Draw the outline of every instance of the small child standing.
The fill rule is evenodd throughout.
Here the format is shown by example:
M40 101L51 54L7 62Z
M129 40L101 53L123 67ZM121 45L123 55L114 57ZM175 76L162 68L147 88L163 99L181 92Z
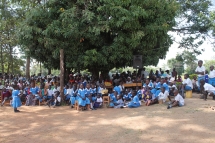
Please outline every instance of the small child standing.
M18 86L16 85L15 84L13 88L15 89L12 91L12 99L13 97L12 102L12 107L14 108L14 112L20 112L20 111L16 109L21 106L21 104L20 95L19 97L20 93L18 89Z

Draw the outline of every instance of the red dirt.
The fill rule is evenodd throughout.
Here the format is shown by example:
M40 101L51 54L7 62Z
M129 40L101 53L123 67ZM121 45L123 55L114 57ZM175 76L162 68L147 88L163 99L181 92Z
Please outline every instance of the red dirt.
M114 142L127 143L142 143L146 142L155 143L180 143L184 142L189 143L211 143L215 142L215 112L210 107L215 105L215 101L210 98L206 101L197 98L200 96L194 94L192 99L185 99L186 105L183 107L174 108L167 110L165 105L158 104L148 107L142 105L140 108L134 109L111 109L105 108L94 111L88 111L78 112L68 106L59 107L50 109L46 106L27 107L23 106L19 109L21 113L14 113L12 108L8 106L0 107L0 143L38 143L42 142L47 143L69 143L73 142L78 143L89 143L93 142L106 143Z

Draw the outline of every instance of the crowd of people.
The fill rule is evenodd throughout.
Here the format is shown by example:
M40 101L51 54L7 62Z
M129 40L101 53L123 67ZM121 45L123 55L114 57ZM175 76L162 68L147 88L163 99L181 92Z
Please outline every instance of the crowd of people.
M163 71L161 69L154 72L152 70L148 73L144 68L138 71L118 73L112 75L100 76L97 80L89 76L83 76L79 73L77 74L71 73L69 76L69 80L65 85L63 90L64 96L60 96L60 77L51 75L43 76L37 76L33 75L29 80L20 75L15 76L4 74L0 77L0 87L2 90L2 101L1 106L3 106L6 100L10 100L10 105L14 108L14 112L19 112L18 108L24 103L27 106L34 106L39 103L43 103L50 107L60 106L64 100L72 109L77 102L80 110L95 110L103 106L103 96L109 96L110 101L107 107L112 108L136 108L140 106L144 103L146 106L150 106L159 102L165 102L169 100L167 108L168 109L179 106L180 107L185 105L184 94L187 91L193 90L195 88L203 93L203 99L207 100L207 96L212 96L215 101L215 89L213 86L213 82L215 78L215 73L214 68L212 65L208 76L202 61L200 60L195 72L198 76L191 81L188 74L184 74L184 80L178 75L175 69L171 72L169 70ZM131 83L142 83L142 87L125 87L124 85ZM174 99L170 98L174 96Z

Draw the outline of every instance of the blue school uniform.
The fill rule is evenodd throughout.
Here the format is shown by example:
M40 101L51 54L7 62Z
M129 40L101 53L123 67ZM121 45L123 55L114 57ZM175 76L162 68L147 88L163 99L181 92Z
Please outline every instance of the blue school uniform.
M136 108L140 106L139 99L137 95L133 97L132 101L128 103L128 107L131 108Z
M33 88L30 88L30 92L34 95L38 94L39 90L39 88L37 87Z
M110 102L109 107L114 107L114 105L117 101L117 100L114 94L112 94L114 93L110 94Z
M20 93L19 90L13 90L12 93L12 99L13 97L12 103L12 107L16 108L21 106L21 102L19 94Z
M79 105L81 105L81 106L85 106L86 104L90 104L90 101L89 98L86 97L86 90L85 89L80 89L78 90L78 94L80 97L78 98L78 101L79 101ZM85 100L82 99L82 98L85 98ZM83 97L81 98L81 97Z
M87 89L86 87L85 91L86 93L85 93L88 100L89 100L89 103L86 103L86 104L90 104L90 100L89 100L90 99L90 94L93 94L93 92L91 88L90 89ZM88 102L88 101L87 102Z
M132 99L130 98L128 93L126 96L126 93L123 97L124 100L129 101Z
M205 83L208 83L209 79L208 74L206 74L205 77Z
M159 90L161 87L161 85L159 81L158 84L157 82L155 86L151 91L151 93L155 95L158 89Z
M119 86L115 86L113 90L116 91L120 96L121 90Z
M72 93L68 93L67 95L67 91L68 91L65 87L64 92L65 97L66 95L65 99L66 101L70 100L71 94Z
M160 86L162 87L166 90L165 91L169 92L169 86L165 83L164 83ZM158 89L154 95L154 99L155 97L156 99L161 91L160 88L159 91Z
M96 98L96 92L97 94L96 88L93 88L92 91L92 101L96 101L97 96Z
M70 100L71 104L74 105L76 100L77 102L79 98L77 95L78 91L78 90L77 88L76 90L72 90Z

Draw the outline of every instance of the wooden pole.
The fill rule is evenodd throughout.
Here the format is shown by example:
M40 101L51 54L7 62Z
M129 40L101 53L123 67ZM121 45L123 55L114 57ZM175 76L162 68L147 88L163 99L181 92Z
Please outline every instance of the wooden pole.
M64 94L64 50L62 49L60 49L60 95L62 100L63 100Z

